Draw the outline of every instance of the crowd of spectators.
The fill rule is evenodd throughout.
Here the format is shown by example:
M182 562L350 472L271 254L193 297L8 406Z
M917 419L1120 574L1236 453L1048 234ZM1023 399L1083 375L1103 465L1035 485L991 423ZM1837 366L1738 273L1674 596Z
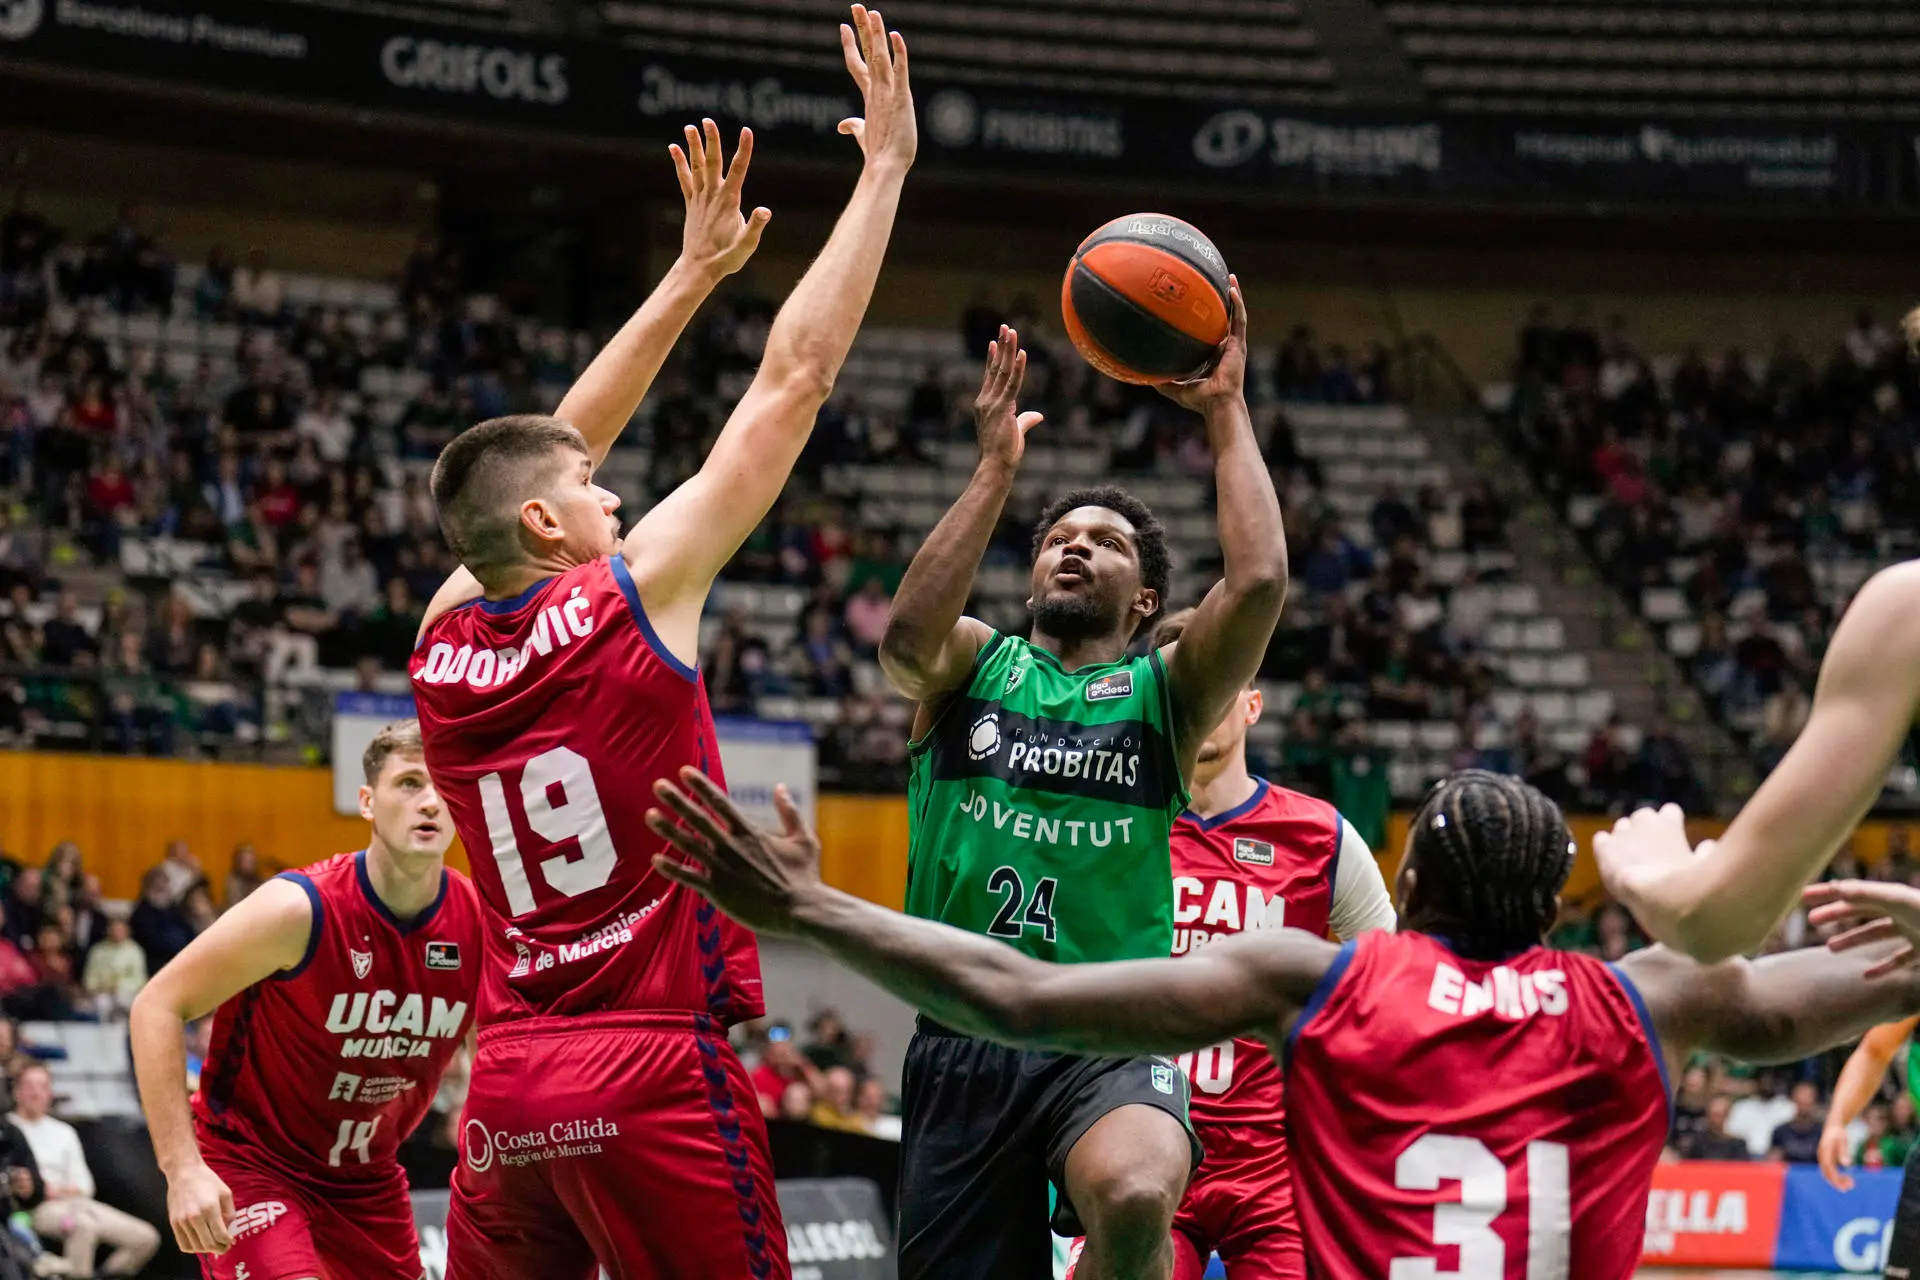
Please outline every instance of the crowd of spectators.
M737 1028L735 1039L751 1077L764 1117L895 1140L901 1135L898 1105L872 1067L873 1043L870 1036L849 1030L835 1010L817 1010L807 1022L805 1042L797 1040L791 1022L765 1019Z
M1810 683L1846 593L1858 578L1839 571L1899 559L1920 547L1919 386L1909 351L1870 310L1862 310L1820 363L1784 336L1763 362L1736 347L1715 356L1691 347L1663 378L1634 341L1625 318L1612 318L1603 336L1585 319L1561 325L1541 306L1521 332L1511 419L1516 440L1542 486L1571 509L1576 500L1597 507L1584 533L1603 571L1638 606L1649 588L1679 590L1698 638L1680 651L1690 676L1715 710L1748 741L1762 770L1775 765L1808 717Z

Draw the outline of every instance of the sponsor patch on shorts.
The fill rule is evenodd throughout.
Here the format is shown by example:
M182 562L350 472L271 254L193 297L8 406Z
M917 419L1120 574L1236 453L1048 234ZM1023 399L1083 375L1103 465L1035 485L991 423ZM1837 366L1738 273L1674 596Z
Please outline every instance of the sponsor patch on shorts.
M1159 1064L1153 1064L1150 1069L1150 1075L1152 1086L1159 1092L1171 1096L1175 1093L1174 1078L1175 1067Z

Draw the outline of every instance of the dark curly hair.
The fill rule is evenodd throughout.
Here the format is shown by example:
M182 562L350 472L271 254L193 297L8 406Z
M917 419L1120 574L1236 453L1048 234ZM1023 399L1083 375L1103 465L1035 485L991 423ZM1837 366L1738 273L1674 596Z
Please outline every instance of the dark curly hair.
M1455 772L1435 785L1412 820L1410 850L1418 877L1416 888L1427 931L1444 934L1460 956L1491 960L1538 944L1574 862L1574 843L1559 806L1521 778L1476 769Z
M1142 629L1151 624L1165 608L1170 590L1171 564L1164 528L1145 503L1118 486L1098 486L1073 490L1059 497L1043 511L1033 533L1032 554L1035 561L1039 557L1047 534L1057 522L1069 512L1087 506L1107 509L1126 519L1133 526L1135 550L1139 561L1142 585L1154 591L1159 603L1154 614L1140 621Z

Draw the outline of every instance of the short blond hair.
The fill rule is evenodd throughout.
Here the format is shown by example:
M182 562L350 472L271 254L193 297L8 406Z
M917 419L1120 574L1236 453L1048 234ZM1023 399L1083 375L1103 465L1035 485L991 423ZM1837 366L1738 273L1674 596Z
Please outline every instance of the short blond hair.
M424 746L418 720L411 718L392 722L382 727L374 736L363 753L363 769L366 785L374 786L390 756L397 754L411 758L424 758Z
M1910 348L1916 355L1920 355L1920 307L1916 307L1904 316L1902 323L1903 332Z

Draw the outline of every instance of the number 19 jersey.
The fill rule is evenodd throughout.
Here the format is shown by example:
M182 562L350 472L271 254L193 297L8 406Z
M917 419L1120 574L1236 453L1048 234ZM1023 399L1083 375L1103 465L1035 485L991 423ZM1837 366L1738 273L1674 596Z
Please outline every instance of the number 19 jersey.
M1344 1280L1446 1274L1498 1280L1628 1280L1641 1258L1649 1184L1669 1128L1668 1091L1659 1044L1637 990L1620 970L1587 956L1536 947L1498 961L1464 959L1432 935L1373 932L1345 945L1300 1016L1286 1046L1286 1124L1297 1198L1317 1278Z
M655 781L691 764L724 784L714 725L700 673L673 658L654 634L625 561L615 554L543 580L510 600L472 602L433 621L411 659L411 675L430 773L470 856L473 879L492 917L479 1004L480 1025L548 1015L660 1011L700 1013L730 1024L764 1013L755 939L700 896L671 884L653 871L652 856L666 846L644 823Z

